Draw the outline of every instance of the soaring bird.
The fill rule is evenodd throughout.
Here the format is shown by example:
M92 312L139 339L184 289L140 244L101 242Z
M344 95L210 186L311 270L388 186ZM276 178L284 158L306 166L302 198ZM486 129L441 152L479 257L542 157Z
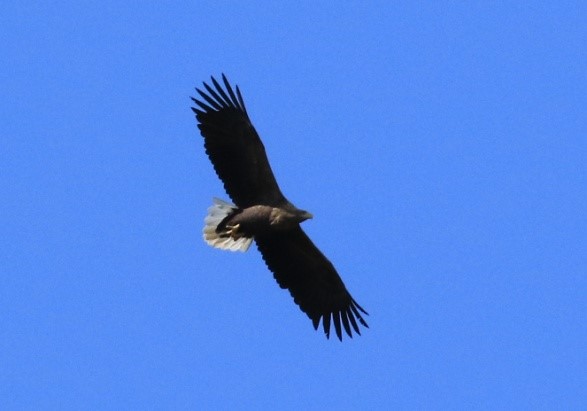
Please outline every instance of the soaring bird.
M342 341L342 329L352 339L353 331L360 336L359 324L368 328L363 316L368 314L351 296L333 265L314 244L302 229L300 223L313 217L309 212L296 208L281 192L268 161L264 146L250 120L238 85L235 92L224 74L222 80L224 87L212 76L211 85L203 83L204 90L195 88L201 99L191 98L196 106L192 108L198 123L198 127L203 138L205 150L234 205L214 197L212 206L208 209L203 232L204 239L209 246L232 251L246 251L254 240L266 264L281 288L288 289L296 304L310 319L316 331L321 321L325 335L329 338L332 323L338 339Z

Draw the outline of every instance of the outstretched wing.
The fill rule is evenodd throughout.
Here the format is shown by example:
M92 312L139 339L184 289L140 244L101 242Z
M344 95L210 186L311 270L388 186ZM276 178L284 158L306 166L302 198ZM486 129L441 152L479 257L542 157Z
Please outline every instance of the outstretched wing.
M287 202L278 186L268 161L264 147L248 116L243 99L237 85L235 93L224 74L223 77L224 89L212 76L211 80L213 87L204 83L205 90L195 89L204 101L192 98L198 107L192 107L198 121L198 126L204 139L205 148L217 174L224 184L225 190L237 206L244 208L257 204L274 205L279 205Z
M281 288L288 289L301 310L306 313L313 323L315 329L317 329L321 318L325 335L329 338L331 321L333 323L337 337L342 341L342 327L350 338L353 330L360 335L360 331L357 321L365 327L369 328L361 313L368 314L350 295L340 277L332 264L313 243L299 226L294 229L255 236L255 241L267 265L274 275Z

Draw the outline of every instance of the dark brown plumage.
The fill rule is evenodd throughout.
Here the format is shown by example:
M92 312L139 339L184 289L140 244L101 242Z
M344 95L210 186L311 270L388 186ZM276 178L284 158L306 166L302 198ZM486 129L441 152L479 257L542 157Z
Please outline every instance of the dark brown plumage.
M250 120L238 85L235 92L223 74L224 89L212 76L212 87L204 82L204 90L196 89L202 100L191 98L197 106L192 108L195 113L206 151L234 206L217 199L209 210L204 231L204 239L212 246L224 249L245 251L253 239L280 287L289 290L295 302L312 321L314 328L318 328L321 318L325 335L329 337L332 322L337 336L342 341L342 329L351 337L355 333L360 335L359 324L368 327L362 315L367 313L350 295L331 262L322 254L300 227L300 223L313 216L303 210L299 210L285 198L277 184L266 155L264 147Z

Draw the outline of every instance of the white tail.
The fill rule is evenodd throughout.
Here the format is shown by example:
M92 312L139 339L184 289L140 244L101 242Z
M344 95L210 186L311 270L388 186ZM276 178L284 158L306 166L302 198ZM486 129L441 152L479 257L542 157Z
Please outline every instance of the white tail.
M214 204L208 208L208 214L205 219L205 226L203 232L203 236L206 243L213 247L226 250L246 252L251 245L253 237L243 237L233 238L227 230L216 232L218 225L229 215L239 208L236 206L214 197L213 202Z

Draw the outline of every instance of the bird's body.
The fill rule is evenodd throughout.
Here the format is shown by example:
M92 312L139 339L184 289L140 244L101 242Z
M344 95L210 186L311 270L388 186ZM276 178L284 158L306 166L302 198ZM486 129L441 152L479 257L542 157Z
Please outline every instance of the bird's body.
M301 213L294 209L290 210L283 208L261 205L255 205L238 211L227 219L225 223L228 226L239 226L239 231L244 233L249 236L253 237L257 235L267 233L271 231L287 230L295 227L295 225L311 217L310 214L302 211ZM216 229L221 229L224 227L220 226Z
M212 77L213 88L204 82L206 92L196 89L204 101L193 99L198 107L194 109L207 153L235 206L216 198L205 219L204 238L210 246L235 251L246 251L254 239L265 261L280 286L289 290L295 301L311 320L316 330L321 319L325 333L328 338L332 319L338 339L342 339L342 328L352 338L351 327L359 335L360 331L357 321L367 327L361 313L367 314L349 294L334 267L311 241L300 227L300 223L312 217L310 213L297 208L285 198L278 186L266 156L264 146L251 123L238 87L235 94L227 79L223 76L224 88Z

